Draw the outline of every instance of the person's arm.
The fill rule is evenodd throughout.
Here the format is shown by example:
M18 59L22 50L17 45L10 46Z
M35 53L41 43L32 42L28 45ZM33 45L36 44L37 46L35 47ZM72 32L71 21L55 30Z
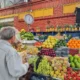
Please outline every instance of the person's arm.
M6 61L8 70L10 75L14 77L20 77L27 73L29 66L29 64L28 63L22 64L22 62L19 55L17 55L19 54L13 51L9 51L9 52L6 56Z

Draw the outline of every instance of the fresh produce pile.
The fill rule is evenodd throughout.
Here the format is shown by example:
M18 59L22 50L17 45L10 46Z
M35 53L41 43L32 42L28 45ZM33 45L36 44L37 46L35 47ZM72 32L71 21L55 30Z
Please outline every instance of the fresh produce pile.
M69 55L69 59L70 65L72 68L76 68L80 69L80 56L78 55L73 55L75 56Z
M54 57L52 60L52 64L53 70L51 74L52 77L62 79L60 80L64 80L64 76L66 75L68 64L68 58L66 56L65 58L61 57Z
M66 75L68 64L68 58L64 57L66 58L60 57L48 58L47 56L39 57L41 56L35 58L31 57L33 58L29 59L29 63L34 65L34 72L39 73L37 74L49 75L55 78L61 78L59 79L64 80L64 76Z
M69 49L69 54L75 56L73 55L79 54L79 49Z
M39 53L39 55L43 55L55 57L56 55L55 51L52 49L44 48L43 47Z
M61 80L80 80L80 70L76 71L75 72L73 68L77 68L80 69L80 56L78 55L74 55L76 56L69 55L69 59L68 57L56 57L52 58L54 57L44 56L40 56L40 55L35 57L29 58L29 63L34 65L34 72L38 74L49 75L54 78L57 78ZM69 63L70 61L70 65Z
M19 44L18 44L16 48L16 49L18 52L22 52L26 50L27 50L27 45Z
M52 36L48 36L48 39L44 41L46 42L43 42L42 47L43 48L51 48L52 49L58 41L58 39L57 39Z
M20 32L21 39L24 40L24 39L27 40L34 40L34 35L30 32L26 32L23 28Z
M39 74L50 75L52 70L52 68L49 62L48 63L48 59L44 57L37 57L35 58L29 59L29 63L32 63L34 66L34 72L38 73Z
M32 55L31 58L28 59L29 64L30 64L37 65L35 64L39 57L35 55Z
M80 70L76 71L72 70L73 69L69 67L68 69L67 67L67 72L64 78L64 80L80 80Z
M35 44L34 42L34 46L38 47L38 48L42 46L42 42L36 42Z
M46 39L44 43L43 41L42 48L47 48L56 50L56 49L61 47L62 46L66 46L66 41L61 39L62 40L59 40L56 38L52 36L49 36L47 40Z
M68 47L71 48L76 49L80 49L80 39L78 39L72 38L72 40L71 38L67 44Z
M47 58L43 58L40 62L38 66L39 67L35 67L34 71L37 73L45 75L50 75L52 70L52 67L48 61L48 59Z
M66 46L66 44L65 40L59 40L55 45L53 49L56 50L58 48L63 47L61 46Z
M39 51L37 47L33 46L28 46L27 49L27 53L33 55L37 55Z
M59 78L61 80L80 80L80 55L78 50L75 49L80 49L80 40L78 39L73 38L68 41L68 43L66 43L66 41L62 39L61 39L63 37L60 37L60 39L59 39L55 36L48 36L48 37L43 43L41 42L36 42L34 45L34 46L19 47L19 52L23 50L21 49L25 50L27 47L27 51L28 55L32 55L31 56L28 60L29 64L32 64L34 66L33 69L35 73L40 74L47 76L50 76L54 78ZM24 39L27 40L33 40L34 38L33 34L29 32L24 31L26 30L21 30L20 35L23 41ZM78 71L74 71L74 69L78 69ZM43 36L40 36L41 39L43 39ZM39 50L40 47L40 52ZM74 49L76 50L71 50Z

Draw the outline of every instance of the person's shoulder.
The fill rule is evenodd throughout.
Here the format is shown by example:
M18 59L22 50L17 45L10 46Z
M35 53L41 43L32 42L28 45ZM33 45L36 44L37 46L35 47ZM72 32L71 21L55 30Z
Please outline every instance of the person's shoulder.
M6 55L10 57L15 56L16 56L17 52L16 49L12 48L14 47L9 47L8 51Z

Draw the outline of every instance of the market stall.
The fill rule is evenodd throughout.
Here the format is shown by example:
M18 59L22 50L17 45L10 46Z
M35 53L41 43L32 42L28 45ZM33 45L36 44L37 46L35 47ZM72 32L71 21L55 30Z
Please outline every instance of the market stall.
M66 39L65 36L60 35L60 33L56 34L58 35L53 36L49 35L43 42L37 41L33 42L34 40L34 35L32 33L28 32L24 31L26 30L21 30L20 34L22 41L26 42L21 45L25 45L20 48L20 44L17 49L18 51L19 49L19 52L23 59L24 64L26 61L27 60L30 65L29 71L26 75L21 78L21 80L23 79L28 80L80 80L80 39L78 38L73 37L69 38L67 42L66 43ZM29 43L27 42L30 41Z

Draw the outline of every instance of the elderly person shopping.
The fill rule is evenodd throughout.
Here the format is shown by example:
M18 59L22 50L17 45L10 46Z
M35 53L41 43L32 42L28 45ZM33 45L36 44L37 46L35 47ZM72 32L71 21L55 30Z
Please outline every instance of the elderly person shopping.
M23 64L20 57L17 52L12 46L11 44L15 43L16 39L15 37L16 33L15 29L11 27L6 27L2 29L1 30L0 35L1 39L0 40L0 80L19 80L19 76L20 77L27 73L29 65L28 63Z

